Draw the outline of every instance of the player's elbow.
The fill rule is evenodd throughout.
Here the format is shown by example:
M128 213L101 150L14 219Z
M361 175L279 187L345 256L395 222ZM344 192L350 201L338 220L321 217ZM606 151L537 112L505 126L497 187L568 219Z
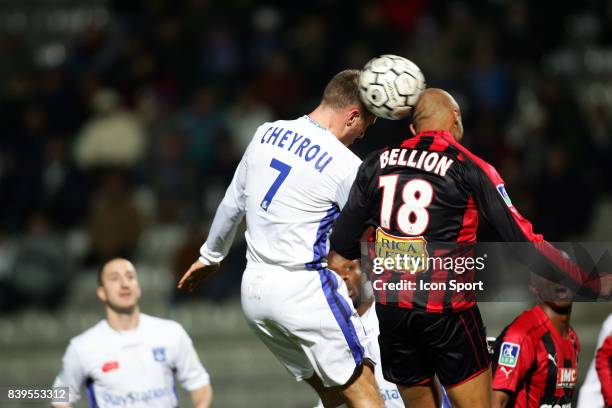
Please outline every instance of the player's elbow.
M213 398L213 391L212 387L210 384L203 386L196 390L191 392L192 400L194 408L208 408L211 406Z

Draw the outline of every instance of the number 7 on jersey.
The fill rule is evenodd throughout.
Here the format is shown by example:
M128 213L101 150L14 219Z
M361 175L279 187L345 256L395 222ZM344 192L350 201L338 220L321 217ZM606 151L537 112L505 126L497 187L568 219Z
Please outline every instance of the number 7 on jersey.
M266 211L267 211L272 201L278 190L287 177L292 167L287 164L280 161L276 159L272 159L270 166L274 169L279 171L279 174L265 195L259 206Z

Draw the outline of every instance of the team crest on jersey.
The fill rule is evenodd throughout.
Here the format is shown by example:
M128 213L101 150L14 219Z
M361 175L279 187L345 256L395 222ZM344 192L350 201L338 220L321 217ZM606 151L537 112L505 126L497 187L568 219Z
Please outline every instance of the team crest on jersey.
M408 272L413 273L423 272L427 270L427 261L428 255L426 246L427 242L424 237L420 236L414 237L400 237L389 234L378 228L376 232L376 236L375 249L377 257L385 260L385 267L390 264L393 264L392 270L402 273Z
M155 361L162 362L166 361L165 347L157 347L157 348L153 348L152 353L153 351L153 356Z
M507 342L502 342L498 363L501 365L509 367L516 367L518 361L518 357L520 352L520 347L518 344Z
M500 184L495 187L503 199L505 203L509 208L510 206L511 208L512 204L511 200L505 188L505 186L504 184Z

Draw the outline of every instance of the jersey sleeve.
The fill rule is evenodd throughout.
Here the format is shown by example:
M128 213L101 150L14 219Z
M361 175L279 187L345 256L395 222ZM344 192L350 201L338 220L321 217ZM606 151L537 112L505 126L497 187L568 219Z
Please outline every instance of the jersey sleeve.
M63 357L62 368L55 380L53 386L56 387L68 387L69 393L69 402L71 405L80 400L80 390L85 382L86 376L83 370L77 350L73 342L71 342L68 347ZM63 406L66 403L62 403Z
M210 379L208 373L201 363L190 338L182 326L178 325L178 334L177 355L175 363L176 375L178 380L185 389L189 391L193 391L210 383Z
M249 153L248 147L236 170L233 178L216 212L206 241L200 249L200 255L199 259L204 265L218 264L223 260L229 251L236 233L238 227L244 216L246 209L246 199L245 190L247 170L247 157Z
M536 358L536 354L531 340L527 333L515 324L511 324L503 335L498 341L499 347L495 352L494 359L493 389L507 392L514 395L518 392L518 386L529 370L533 370L537 363Z
M332 233L330 237L330 247L346 259L356 259L360 257L360 238L366 226L366 222L370 217L371 195L370 190L372 182L373 176L372 177L374 163L371 156L362 163L357 171L357 175L350 191L346 204L342 210L338 219L334 225Z
M565 285L584 296L591 298L598 296L600 289L599 278L591 277L582 269L563 255L544 239L541 234L534 233L532 224L521 215L512 203L508 194L503 180L494 167L484 161L478 161L466 171L466 181L477 204L484 218L498 233L504 241L513 243L522 242L529 242L534 245L516 247L525 251L521 257L530 267L533 271L548 279Z
M595 360L595 365L597 373L601 386L601 391L605 402L605 406L608 407L612 406L612 333L605 338L603 343L596 353Z

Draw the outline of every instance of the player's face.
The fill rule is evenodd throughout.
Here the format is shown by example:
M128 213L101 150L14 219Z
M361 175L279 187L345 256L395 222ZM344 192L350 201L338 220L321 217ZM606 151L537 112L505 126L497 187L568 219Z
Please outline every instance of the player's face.
M141 290L138 281L135 269L131 262L123 259L117 259L108 263L105 267L101 277L103 285L98 288L98 295L103 302L110 308L119 313L131 313L137 305L141 294Z
M370 114L366 114L361 112L357 109L356 109L350 113L345 128L345 136L341 139L345 145L350 146L358 139L364 138L367 128L376 122L376 116Z
M361 296L361 271L359 265L357 261L347 261L346 266L340 270L339 274L344 281L347 286L348 292L351 299L355 308L359 307L362 301Z
M565 286L550 281L539 276L532 276L531 285L531 289L541 301L546 303L559 314L567 314L571 309L573 293L570 289Z

